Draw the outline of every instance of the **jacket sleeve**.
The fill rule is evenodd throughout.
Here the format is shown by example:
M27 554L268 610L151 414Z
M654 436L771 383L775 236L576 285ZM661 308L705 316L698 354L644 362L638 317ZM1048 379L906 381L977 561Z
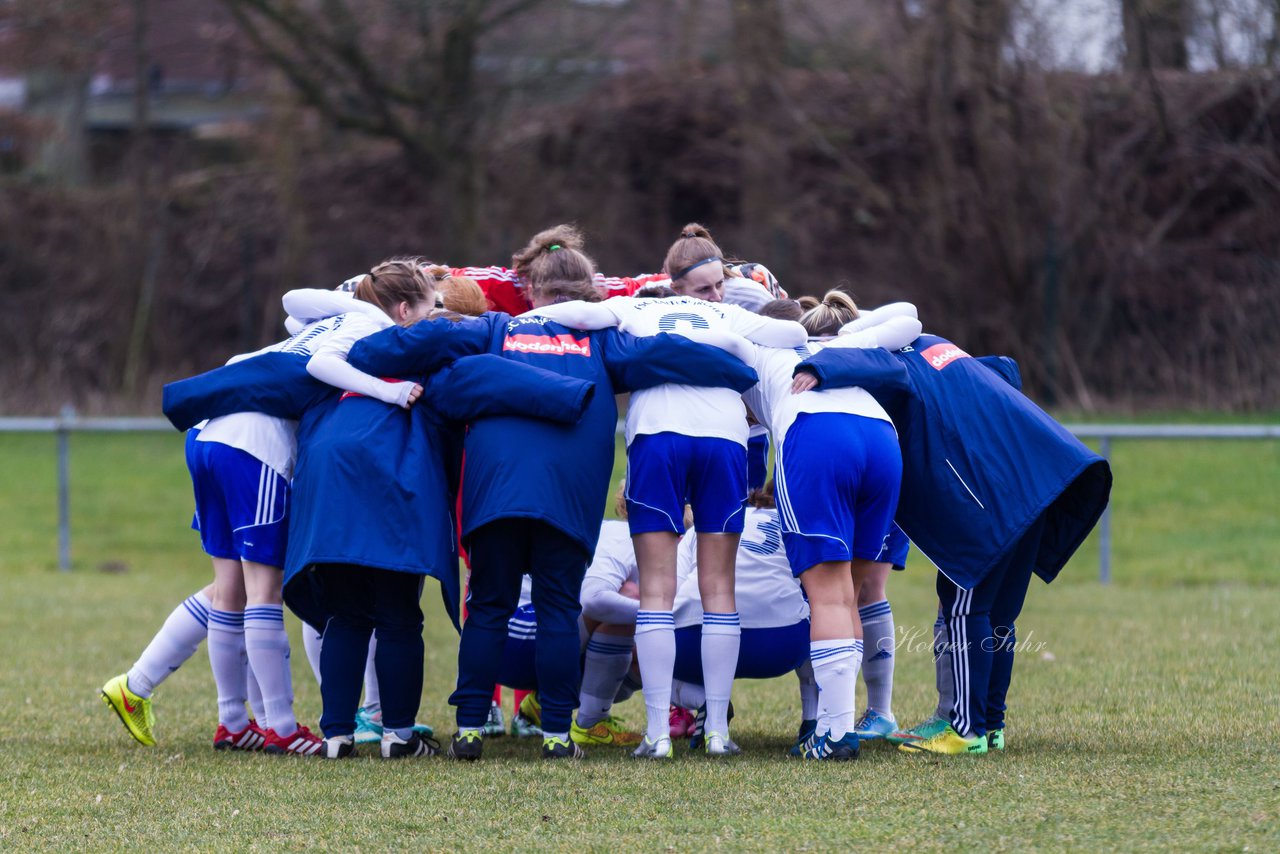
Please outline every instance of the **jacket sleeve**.
M407 327L395 326L361 339L354 344L348 354L348 362L358 369L376 376L396 376L430 374L459 358L488 351L494 325L506 322L508 316L501 314L487 314L477 318L465 318L458 321L441 320L422 321Z
M305 359L293 354L271 352L238 361L199 375L165 385L162 398L162 410L177 429L186 430L202 420L240 412L256 412L296 421L313 404L337 391L307 374Z
M661 333L653 336L637 337L612 328L593 333L593 339L600 345L609 374L617 392L638 390L668 383L707 387L725 387L741 393L752 387L759 380L755 370L723 350L695 343L677 334Z
M1015 360L1006 356L984 356L975 358L981 364L997 373L1016 390L1022 391L1022 380L1019 366Z
M796 374L803 371L813 374L819 380L820 388L861 387L874 395L878 391L900 391L909 389L910 379L905 366L890 352L882 349L840 348L826 348L797 365L795 369Z
M435 375L423 395L446 420L467 421L480 417L510 415L539 418L565 424L578 423L595 393L595 382L574 378L491 354L463 357Z

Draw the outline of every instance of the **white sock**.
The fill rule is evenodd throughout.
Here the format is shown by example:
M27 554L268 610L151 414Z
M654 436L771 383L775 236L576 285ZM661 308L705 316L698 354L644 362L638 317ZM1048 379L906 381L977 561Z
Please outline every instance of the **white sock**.
M830 736L834 740L839 740L848 732L853 730L856 719L856 681L859 666L861 662L863 641L851 638L810 642L811 656L815 677L820 687L822 704L825 708Z
M798 678L802 711L802 720L818 720L819 693L818 686L811 663L806 660L797 668L796 673Z
M938 718L949 719L954 703L953 667L951 657L948 651L949 635L945 621L940 613L934 625L934 644L935 682L939 700L935 713Z
M862 624L865 653L862 668L862 674L867 690L867 704L869 708L888 718L893 719L892 704L893 679L895 663L895 624L890 604L887 599L859 608L859 616Z
M150 697L154 689L196 652L200 643L204 641L208 632L208 613L212 606L202 590L186 599L174 609L127 674L129 689L143 698Z
M250 717L257 721L266 721L266 716L261 687L253 670L251 661L246 670L246 678L247 700Z
M247 690L247 660L243 624L243 612L222 611L211 608L209 612L208 635L208 653L217 689L219 722L232 732L241 732L249 722L245 707Z
M364 676L364 701L362 706L369 715L380 716L381 712L379 685L375 665L375 655L377 643L376 632L370 635L369 647Z
M631 663L633 642L631 638L605 634L597 630L588 641L583 669L577 716L577 726L588 728L608 716L615 697Z
M305 654L313 672L317 685L321 684L320 660L323 638L323 629L318 629L303 621L301 632Z
M707 702L703 686L678 680L672 680L671 702L682 708L695 710Z
M675 657L674 621L671 611L638 610L637 615L635 640L636 652L640 667L646 711L646 736L652 743L670 734L668 717Z
M703 731L721 733L727 737L729 725L727 715L735 672L737 667L741 632L738 611L727 613L716 613L704 612L701 641L701 652L706 700L706 718Z
M253 672L261 687L266 722L262 725L273 730L280 735L288 735L298 731L293 709L293 696L290 667L290 647L283 620L283 608L279 605L253 605L246 608L244 615L244 632L246 647Z

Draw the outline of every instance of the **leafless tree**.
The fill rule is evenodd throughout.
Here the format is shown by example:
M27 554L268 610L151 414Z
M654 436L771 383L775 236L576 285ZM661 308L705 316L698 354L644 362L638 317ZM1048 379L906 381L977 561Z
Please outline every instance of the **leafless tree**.
M259 51L286 76L303 101L336 126L395 141L417 174L438 188L447 250L464 258L475 243L481 175L480 149L495 114L477 62L485 40L497 33L515 31L536 10L548 5L548 0L382 0L357 4L346 0L317 0L302 3L289 0L221 0Z

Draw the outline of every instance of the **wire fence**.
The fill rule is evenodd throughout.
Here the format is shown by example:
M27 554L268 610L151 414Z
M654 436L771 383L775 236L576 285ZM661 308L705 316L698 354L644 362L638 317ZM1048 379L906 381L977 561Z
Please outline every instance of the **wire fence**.
M58 492L58 564L61 571L71 571L70 495L70 435L75 432L171 432L174 428L165 418L81 417L68 407L58 417L0 418L0 433L51 433L56 435ZM1280 425L1218 425L1188 424L1184 425L1068 424L1067 428L1080 439L1098 439L1100 455L1111 459L1112 441L1118 439L1169 440L1280 440ZM1111 510L1108 506L1099 522L1099 582L1110 584L1112 572Z

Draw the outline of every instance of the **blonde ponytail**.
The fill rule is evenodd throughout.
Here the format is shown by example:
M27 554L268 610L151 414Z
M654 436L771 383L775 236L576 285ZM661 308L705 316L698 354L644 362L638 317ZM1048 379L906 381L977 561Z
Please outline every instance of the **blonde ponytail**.
M840 328L858 317L858 310L855 302L851 296L841 290L830 290L823 297L821 302L808 309L799 321L812 337L838 334Z

